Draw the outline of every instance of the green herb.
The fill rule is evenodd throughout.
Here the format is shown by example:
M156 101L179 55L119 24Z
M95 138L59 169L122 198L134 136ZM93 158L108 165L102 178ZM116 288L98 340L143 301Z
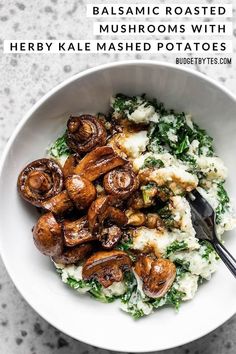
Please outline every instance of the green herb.
M152 301L152 305L154 308L158 308L165 305L173 306L176 310L178 310L183 299L186 294L185 293L178 290L172 286L172 287L163 298L157 299L153 302Z
M189 142L189 138L188 136L184 136L182 140L178 145L176 151L175 150L176 155L182 154L188 150L189 148L190 143Z
M137 282L133 272L125 272L124 277L124 282L127 289L127 291L121 297L121 302L123 303L127 303L130 299L132 294L136 289L137 291Z
M201 256L205 259L209 261L210 264L210 260L209 257L213 252L214 254L216 259L220 259L219 258L214 249L214 248L211 244L211 243L205 240L203 240L202 242L201 240L201 245L204 246L204 251Z
M138 106L142 104L142 102L138 103L138 101L139 97L137 96L130 97L122 94L117 94L112 103L112 107L115 112L120 113L125 117L127 117L127 115L132 113Z
M185 240L179 241L176 240L174 241L167 247L166 252L166 256L170 256L173 253L178 251L182 251L187 249L188 247L188 245Z
M125 275L125 283L127 290L125 294L121 296L122 309L127 312L135 319L139 319L139 318L144 316L145 314L143 310L144 307L149 308L149 310L152 310L152 306L149 300L151 299L147 298L148 297L143 298L140 292L137 287L137 281L133 273L128 271Z
M144 202L145 205L151 204L154 196L155 196L156 188L156 184L151 182L146 185L141 187L142 195Z
M175 223L174 217L172 213L169 208L169 205L166 205L158 211L159 216L160 216L163 221L165 226L170 229L174 227L176 222ZM166 195L168 195L167 193Z
M115 296L107 296L103 293L102 289L102 285L98 282L96 280L92 280L90 283L90 288L89 292L93 297L102 302L107 303L113 302L116 298Z
M76 290L79 289L84 289L88 288L89 290L90 286L90 283L86 281L82 280L76 280L73 278L69 277L67 280L67 284L72 288Z
M93 297L102 302L107 303L113 302L117 297L113 296L108 296L104 294L103 289L101 284L95 280L88 281L80 280L76 280L73 278L69 277L67 280L67 284L72 288L76 290L83 290L89 292Z
M123 237L122 238L119 243L116 247L118 249L125 251L130 250L128 249L132 248L133 242L133 240L131 236L130 235L126 235Z
M57 138L55 142L53 143L49 149L49 155L51 155L53 157L58 158L64 155L69 155L70 151L68 147L67 142L66 133L61 136L62 137Z
M144 160L144 163L142 167L141 166L142 170L144 168L152 167L159 168L164 167L164 165L163 161L159 159L155 159L154 157L150 156L148 157Z
M184 113L177 113L173 111L169 111L166 115L160 117L158 124L153 124L151 129L149 130L149 134L150 142L148 148L151 151L161 151L165 150L176 156L178 158L193 165L196 163L195 159L188 153L190 145L194 140L199 140L199 145L197 153L199 155L203 153L209 156L213 156L213 151L212 138L208 136L204 129L200 129L195 123L191 128L187 123L186 117ZM169 138L174 135L177 137L174 141Z
M217 189L217 195L218 201L219 203L217 208L216 209L216 223L218 224L221 222L222 218L222 214L223 214L228 210L230 205L229 204L230 200L228 195L223 185L223 182L222 182L218 184Z
M176 258L175 257L174 262L177 266L177 269L180 269L182 273L183 268L185 271L189 271L190 266L190 262L182 259Z
M208 153L205 155L209 156L213 156L214 151L213 146L213 138L209 136L205 130L200 128L199 127L196 123L193 123L194 129L194 135L195 139L199 141L199 154L204 152Z

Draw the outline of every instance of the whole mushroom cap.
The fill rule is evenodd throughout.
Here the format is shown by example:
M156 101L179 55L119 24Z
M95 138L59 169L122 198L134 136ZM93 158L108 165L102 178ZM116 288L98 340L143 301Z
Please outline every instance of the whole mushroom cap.
M80 154L80 153L84 154L90 151L96 147L105 145L106 141L107 135L106 129L102 121L96 117L88 114L77 116L75 117L71 116L67 123L67 142L70 148L74 151Z
M95 199L97 194L95 186L87 179L78 175L71 175L66 178L65 182L65 186L68 193L69 197L72 201L78 210L79 209L84 209L88 207Z
M53 214L50 212L41 216L38 221L33 230L33 236L34 242L36 246L40 252L47 256L56 256L62 254L64 244L61 226L56 220Z
M110 194L116 197L121 199L125 199L129 197L130 195L138 189L139 185L139 183L138 178L130 166L123 166L118 168L117 168L107 173L104 177L104 188L108 194Z
M39 159L32 162L25 167L19 175L17 185L19 194L21 195L23 199L38 207L41 207L43 202L58 194L62 191L63 185L63 175L62 171L60 167L54 160L43 158L44 159Z
M157 260L147 255L142 255L135 264L135 269L136 273L140 276L143 282L143 290L146 295L151 298L159 298L165 295L168 291L172 285L175 279L176 275L176 268L173 262L167 259L161 258L157 259Z

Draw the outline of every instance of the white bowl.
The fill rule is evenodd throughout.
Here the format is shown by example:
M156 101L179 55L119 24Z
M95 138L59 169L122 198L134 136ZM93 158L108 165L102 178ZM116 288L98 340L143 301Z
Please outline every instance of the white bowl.
M194 71L184 69L170 64L147 61L130 61L104 65L81 73L60 84L40 100L21 121L8 143L2 160L0 184L1 208L0 231L0 247L3 260L11 277L21 294L36 311L51 324L72 337L96 346L112 350L131 352L144 352L165 349L178 346L203 336L222 324L236 312L236 281L224 265L220 264L219 269L210 282L201 286L194 299L182 305L178 314L171 308L162 309L148 317L135 321L127 315L119 310L117 304L102 304L87 296L82 296L71 290L61 282L49 259L38 252L33 243L31 229L36 220L37 214L33 207L23 202L16 193L16 181L20 170L29 162L44 156L46 147L62 132L69 114L77 112L105 112L109 106L109 100L112 95L120 92L131 95L144 93L165 103L169 108L192 113L195 121L208 131L215 139L217 150L229 169L228 188L232 197L236 197L236 185L235 181L236 169L235 159L236 143L236 100L230 92L212 80ZM236 255L236 232L226 234L226 246Z

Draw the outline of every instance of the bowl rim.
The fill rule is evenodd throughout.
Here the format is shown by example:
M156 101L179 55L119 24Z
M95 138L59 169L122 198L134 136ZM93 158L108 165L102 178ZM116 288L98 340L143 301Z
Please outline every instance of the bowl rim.
M1 181L4 166L10 149L15 139L20 131L36 110L58 91L65 87L69 84L81 78L93 73L111 68L123 66L127 66L140 65L165 67L179 71L186 72L194 76L204 80L215 86L224 93L236 103L236 95L231 92L230 90L214 79L194 69L184 67L179 65L161 61L149 60L124 60L122 61L118 61L102 64L82 71L77 73L56 85L45 94L23 115L23 117L15 127L3 151L0 161L0 179ZM96 343L86 342L77 338L55 324L52 320L48 318L47 314L41 312L40 308L36 309L31 300L27 295L27 293L21 287L17 279L14 279L14 275L11 269L10 263L7 256L4 252L0 236L0 255L7 272L16 288L23 298L37 314L38 314L51 325L75 340L81 341L89 345L96 345ZM229 316L227 315L223 320L218 322L210 331L204 334L195 334L187 341L180 340L177 344L157 349L159 350L157 351L171 349L191 342L207 335L231 318L236 313L234 313ZM105 345L101 348L104 349L114 351L126 352L124 347L113 349ZM146 351L136 349L135 352L144 352ZM151 350L155 351L156 349Z

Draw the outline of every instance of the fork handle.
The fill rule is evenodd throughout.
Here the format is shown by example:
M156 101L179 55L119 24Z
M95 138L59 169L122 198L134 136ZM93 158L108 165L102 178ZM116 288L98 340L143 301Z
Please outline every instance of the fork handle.
M220 257L223 261L234 276L236 277L236 261L235 259L223 245L218 239L215 239L212 243L213 246L215 250Z

